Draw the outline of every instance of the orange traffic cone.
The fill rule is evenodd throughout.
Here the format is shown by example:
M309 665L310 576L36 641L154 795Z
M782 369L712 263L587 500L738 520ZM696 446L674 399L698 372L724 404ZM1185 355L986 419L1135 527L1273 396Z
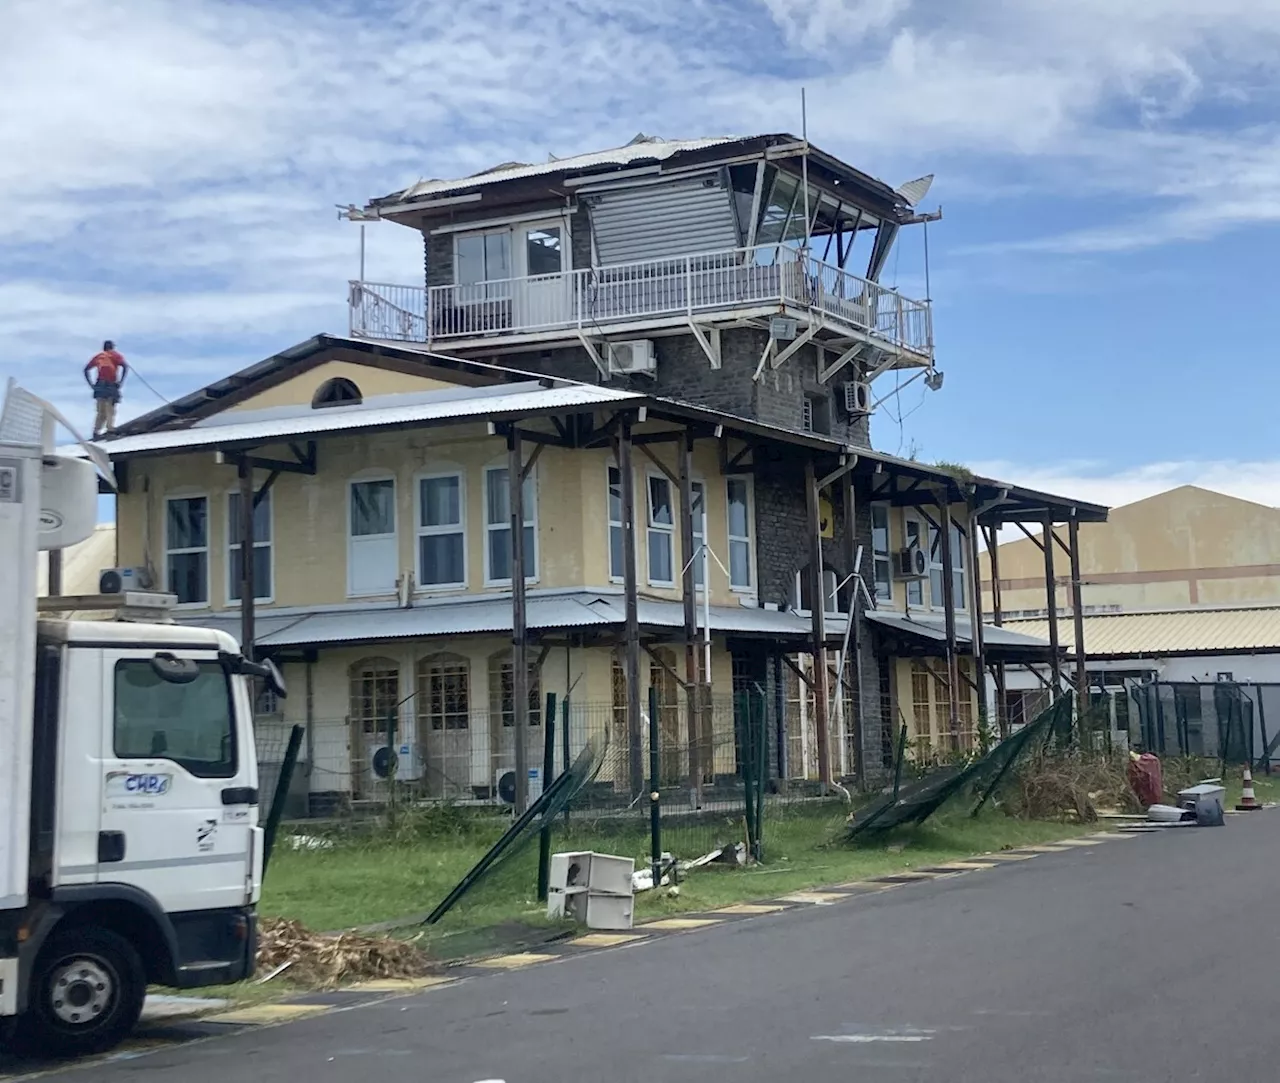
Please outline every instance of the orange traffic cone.
M1243 787L1242 800L1234 807L1238 811L1247 811L1258 810L1263 807L1256 799L1250 767L1245 764L1243 778Z

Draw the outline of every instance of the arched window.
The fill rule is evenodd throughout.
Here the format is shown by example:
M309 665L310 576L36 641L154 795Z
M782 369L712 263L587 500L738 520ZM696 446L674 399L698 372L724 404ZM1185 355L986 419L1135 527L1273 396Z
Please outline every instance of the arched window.
M416 695L415 699L419 733L424 733L428 726L432 731L469 729L469 663L465 658L449 654L438 654L419 660L416 669Z
M514 670L511 651L504 651L491 656L489 660L489 709L492 715L500 715L502 727L513 727L515 723ZM539 726L541 719L541 693L539 668L533 664L529 664L528 676L529 726Z
M394 660L383 658L368 658L353 664L349 671L349 709L351 721L360 724L364 733L371 735L386 732L388 720L400 702L399 665Z
M316 391L311 402L312 408L320 408L329 406L359 404L362 400L362 395L359 388L352 380L342 377L336 377L325 381Z

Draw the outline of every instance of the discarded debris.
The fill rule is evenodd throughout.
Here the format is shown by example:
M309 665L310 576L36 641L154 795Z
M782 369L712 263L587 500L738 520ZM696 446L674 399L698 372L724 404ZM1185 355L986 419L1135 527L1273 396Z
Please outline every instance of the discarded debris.
M263 985L269 982L291 967L293 964L293 960L288 960L269 970L265 975L256 980L255 984Z
M292 980L313 987L331 987L345 982L389 978L405 978L421 976L430 969L429 961L412 942L385 937L375 937L349 932L330 935L313 933L296 920L266 919L260 924L258 967L277 974L287 967Z

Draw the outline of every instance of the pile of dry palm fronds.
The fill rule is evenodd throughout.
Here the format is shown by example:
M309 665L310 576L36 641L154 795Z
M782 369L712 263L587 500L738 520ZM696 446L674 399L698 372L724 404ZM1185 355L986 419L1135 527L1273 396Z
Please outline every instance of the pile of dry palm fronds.
M1073 751L1042 751L1017 766L1002 795L1002 805L1009 814L1030 819L1091 822L1097 819L1099 811L1135 811L1136 805L1125 774L1127 755L1086 755Z
M293 983L316 987L329 987L350 982L389 978L404 978L420 976L429 970L427 958L412 942L349 932L328 935L313 933L297 921L281 919L264 919L260 926L257 962L259 974L270 975L274 972Z

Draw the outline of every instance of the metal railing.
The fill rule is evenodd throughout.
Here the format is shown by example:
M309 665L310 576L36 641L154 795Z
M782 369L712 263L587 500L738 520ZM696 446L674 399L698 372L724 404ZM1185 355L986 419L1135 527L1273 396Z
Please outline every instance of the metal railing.
M771 305L784 305L814 310L831 323L864 333L897 351L931 360L933 347L930 306L786 246L770 245L572 270L568 272L426 288L354 281L350 283L350 331L355 336L422 341L576 328L589 330L636 320Z

